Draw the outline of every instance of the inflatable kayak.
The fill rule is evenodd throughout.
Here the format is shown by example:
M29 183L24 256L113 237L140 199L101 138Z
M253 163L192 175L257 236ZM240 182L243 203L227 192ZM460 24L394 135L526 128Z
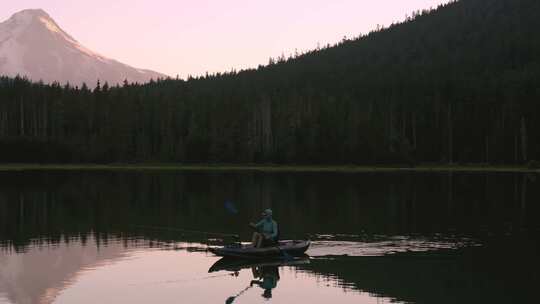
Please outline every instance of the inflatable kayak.
M267 258L294 257L303 256L311 244L309 241L299 240L287 240L285 241L279 241L278 244L269 247L257 248L250 244L248 245L237 244L220 247L209 248L209 251L219 256L226 257L248 259L263 259Z
M272 259L261 259L257 260L249 259L240 259L236 258L224 257L220 259L212 265L208 271L210 273L220 271L229 271L233 272L240 271L243 269L249 269L255 267L273 267L296 266L309 264L310 260L308 256L305 255L301 257L295 257L289 260L278 259L280 260Z

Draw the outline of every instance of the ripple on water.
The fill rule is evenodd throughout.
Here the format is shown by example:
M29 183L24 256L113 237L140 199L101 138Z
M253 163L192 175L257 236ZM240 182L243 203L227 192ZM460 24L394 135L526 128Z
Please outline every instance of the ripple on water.
M415 252L425 252L441 250L456 249L482 245L478 242L470 238L452 238L436 237L430 238L426 237L404 236L377 236L359 239L359 236L345 235L320 235L317 239L313 240L308 254L314 257L337 256L382 256L400 253Z

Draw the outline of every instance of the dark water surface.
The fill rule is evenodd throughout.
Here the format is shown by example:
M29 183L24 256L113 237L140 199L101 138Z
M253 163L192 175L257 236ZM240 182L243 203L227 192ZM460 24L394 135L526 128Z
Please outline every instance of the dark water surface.
M18 172L0 173L0 303L361 303L539 303L538 288L540 281L540 175L512 173L326 173L156 172ZM311 239L310 258L296 261L255 263L228 266L207 251L208 247L232 241L219 236L187 231L157 230L150 226L225 233L239 233L244 241L250 239L250 231L246 224L257 219L260 211L269 207L273 209L284 238Z

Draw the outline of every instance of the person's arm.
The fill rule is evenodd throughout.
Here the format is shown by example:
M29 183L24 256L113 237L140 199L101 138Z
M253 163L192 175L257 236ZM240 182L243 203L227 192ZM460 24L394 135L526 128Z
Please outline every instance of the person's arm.
M273 221L273 227L271 237L272 239L276 240L278 235L278 227L277 222Z
M260 230L261 226L262 228L263 222L262 220L256 223L250 223L250 227L251 226L259 230Z

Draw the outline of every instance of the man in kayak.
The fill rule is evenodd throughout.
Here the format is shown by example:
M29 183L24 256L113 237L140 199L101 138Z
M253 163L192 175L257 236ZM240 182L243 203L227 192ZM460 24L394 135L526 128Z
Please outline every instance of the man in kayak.
M263 218L257 224L251 223L249 225L257 230L253 235L252 240L252 244L257 248L275 245L278 240L278 226L276 222L272 218L272 209L266 209L262 214Z

